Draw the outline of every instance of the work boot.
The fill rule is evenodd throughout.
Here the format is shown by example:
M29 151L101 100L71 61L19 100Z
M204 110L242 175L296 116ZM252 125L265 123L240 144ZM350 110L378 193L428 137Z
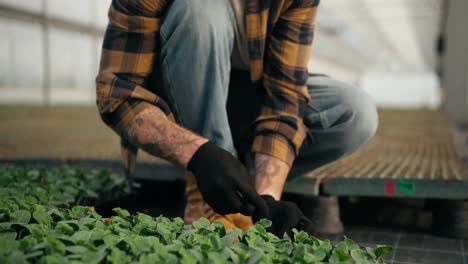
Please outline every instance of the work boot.
M185 192L187 201L184 213L184 222L187 224L191 224L195 221L203 217L208 219L212 223L217 220L221 221L224 225L227 232L233 231L235 226L236 227L246 231L253 225L251 217L243 215L239 213L235 214L221 215L213 211L213 210L204 200L199 190L197 185L196 180L192 173L188 172L186 174L186 183Z
M343 225L341 221L340 214L338 199L336 196L320 196L318 197L303 197L302 202L302 208L304 213L313 223L313 227L310 231L316 235L337 235L342 234L344 230Z

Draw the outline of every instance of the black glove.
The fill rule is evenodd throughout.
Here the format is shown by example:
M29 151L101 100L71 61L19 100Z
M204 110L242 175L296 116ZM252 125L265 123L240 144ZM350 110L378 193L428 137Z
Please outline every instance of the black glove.
M311 227L312 223L302 212L295 203L290 202L286 201L276 201L272 196L268 195L262 195L262 197L266 203L268 208L268 213L266 218L272 221L272 225L269 231L278 236L282 236L285 232L291 237L293 228L306 231ZM260 220L257 215L253 218L256 221Z
M207 142L198 149L188 163L188 168L196 178L199 190L207 204L216 212L220 214L241 213L245 215L251 215L254 213L264 215L267 209L264 201L256 192L253 186L253 181L244 165L230 153L210 142Z

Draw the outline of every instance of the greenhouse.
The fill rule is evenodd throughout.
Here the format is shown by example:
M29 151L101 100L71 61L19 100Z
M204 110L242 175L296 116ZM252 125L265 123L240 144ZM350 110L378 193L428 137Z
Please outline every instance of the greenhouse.
M0 263L376 263L408 264L423 263L468 263L468 27L468 2L461 0L342 1L338 0L100 0L0 0L0 227Z

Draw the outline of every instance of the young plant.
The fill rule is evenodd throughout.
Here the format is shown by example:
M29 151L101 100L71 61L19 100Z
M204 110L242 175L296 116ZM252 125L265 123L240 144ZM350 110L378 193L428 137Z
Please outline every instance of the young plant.
M185 225L181 218L169 219L163 216L155 217L140 213L130 214L126 209L114 208L115 215L109 218L104 218L91 207L75 205L91 198L112 197L118 190L121 194L126 190L124 178L104 170L85 171L67 166L48 171L44 169L36 168L23 169L12 166L0 166L0 263L216 263L363 263L383 263L385 256L391 253L392 249L386 246L378 246L374 248L361 248L350 239L345 237L344 241L333 246L328 240L323 241L311 236L304 232L295 230L292 238L286 235L278 237L266 231L272 222L264 219L258 222L247 232L237 229L228 234L221 222L211 223L203 218L195 222L191 226Z

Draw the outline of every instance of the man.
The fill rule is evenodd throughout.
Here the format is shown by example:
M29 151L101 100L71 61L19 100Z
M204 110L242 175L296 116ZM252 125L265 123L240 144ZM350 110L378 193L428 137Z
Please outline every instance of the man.
M294 203L281 201L282 191L291 167L295 164L301 164L311 170L351 152L367 141L377 129L377 116L375 106L363 92L323 76L308 76L307 67L310 56L318 0L113 0L109 13L109 23L104 40L100 70L97 80L97 102L103 121L122 137L126 167L139 148L186 168L187 176L185 221L189 223L201 217L222 221L229 230L235 226L244 229L249 228L254 220L265 217L273 221L272 232L280 235L294 228L307 229L312 224Z

